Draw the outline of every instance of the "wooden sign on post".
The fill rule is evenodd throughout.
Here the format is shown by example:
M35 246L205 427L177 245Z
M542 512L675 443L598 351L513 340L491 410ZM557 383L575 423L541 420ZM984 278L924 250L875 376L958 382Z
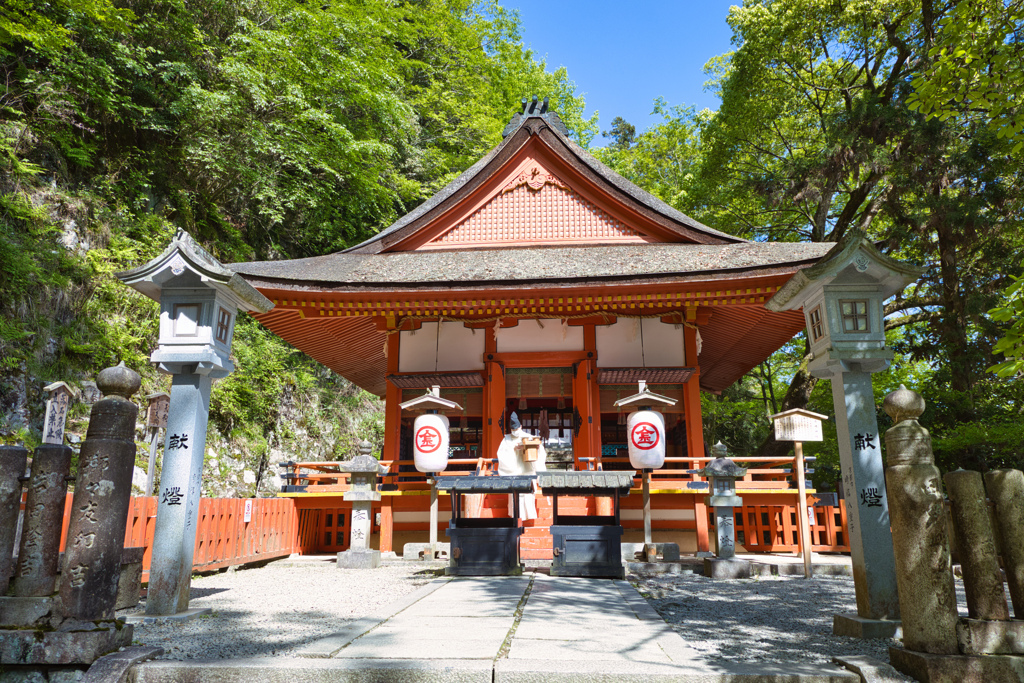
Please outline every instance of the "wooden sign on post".
M43 428L42 442L46 444L63 444L66 421L72 395L71 389L63 382L56 382L43 388L48 394L47 404Z
M802 409L793 409L770 416L774 423L776 441L793 441L795 457L794 469L797 478L798 498L798 505L803 514L798 514L800 541L804 562L805 578L811 578L812 572L809 509L807 504L802 441L823 441L822 421L828 420L827 416Z
M146 397L149 401L147 413L147 426L151 428L165 429L167 425L170 398L169 394L162 392L151 394Z

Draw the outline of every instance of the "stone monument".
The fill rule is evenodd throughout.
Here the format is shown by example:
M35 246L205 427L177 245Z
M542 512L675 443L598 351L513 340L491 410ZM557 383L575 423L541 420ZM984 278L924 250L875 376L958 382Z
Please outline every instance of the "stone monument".
M350 490L344 493L343 499L352 503L349 548L337 554L337 568L377 568L380 563L380 551L371 549L369 543L372 530L372 510L374 502L380 502L381 495L377 488L377 478L387 470L371 455L372 447L368 442L364 441L359 445L360 455L347 462L340 464L340 470L350 472Z
M237 311L267 312L274 304L201 248L184 230L180 230L165 252L141 267L116 275L122 282L160 303L161 315L158 347L150 358L160 371L172 375L172 380L158 502L146 613L153 616L196 615L188 610L190 582L198 520L202 468L205 449L211 382L228 375L234 368L229 356Z
M25 521L12 595L0 597L0 665L88 665L102 655L130 644L134 629L114 616L135 454L134 434L138 408L129 398L140 386L139 375L121 365L101 371L96 383L107 397L93 404L88 430L80 452L65 556L58 591L56 585L61 527L72 450L64 445L45 444L36 449L29 482ZM4 533L0 555L10 557L13 538ZM24 455L15 452L12 464L16 473L24 471ZM6 494L9 489L0 478L0 485ZM9 514L7 507L0 507L0 514ZM12 457L8 449L0 457Z
M861 233L853 230L814 266L797 272L765 305L771 311L803 310L812 357L807 370L815 377L831 379L856 596L857 615L834 615L834 634L866 638L892 637L899 625L899 604L883 463L872 386L872 374L887 369L894 353L886 347L883 301L920 277L924 270L899 262L880 253Z

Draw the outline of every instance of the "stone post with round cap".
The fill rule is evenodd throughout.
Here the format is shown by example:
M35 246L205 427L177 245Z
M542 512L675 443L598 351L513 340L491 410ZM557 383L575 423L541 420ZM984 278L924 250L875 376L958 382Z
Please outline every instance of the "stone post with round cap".
M885 434L887 458L886 476L904 644L907 649L936 654L957 654L957 607L953 580L940 473L935 465L929 432L916 420L924 412L925 402L922 396L902 386L885 397L882 407L895 423Z

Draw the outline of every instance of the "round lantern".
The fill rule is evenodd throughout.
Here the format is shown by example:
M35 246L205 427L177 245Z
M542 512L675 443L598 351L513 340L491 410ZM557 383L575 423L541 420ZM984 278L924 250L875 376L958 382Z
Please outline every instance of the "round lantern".
M415 418L413 429L414 447L414 463L417 471L427 473L445 471L448 461L449 435L449 421L446 416L439 414L423 414Z
M642 409L631 413L628 417L627 424L627 438L629 458L631 466L637 469L655 469L663 466L665 459L666 451L665 422L662 414L652 410Z

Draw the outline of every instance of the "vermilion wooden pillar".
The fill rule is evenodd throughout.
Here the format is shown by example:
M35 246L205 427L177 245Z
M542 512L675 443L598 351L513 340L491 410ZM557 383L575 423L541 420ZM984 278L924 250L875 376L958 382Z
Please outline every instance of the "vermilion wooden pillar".
M392 463L390 471L397 472L400 452L401 411L400 407L402 391L390 381L386 381L384 441L381 460ZM393 516L391 512L391 500L389 496L382 504L380 539L380 552L392 551L393 527ZM394 333L387 337L387 371L389 375L398 372L400 334Z
M704 457L704 446L701 405L699 384L700 372L696 338L697 330L687 325L684 329L684 339L685 361L687 365L694 368L694 372L686 384L684 391L684 408L685 412L688 456L693 457ZM698 551L705 552L710 551L707 510L701 495L696 495L695 500L695 518ZM691 323L696 320L695 310L691 309L687 311L687 321Z
M497 349L495 332L493 327L487 327L485 333L483 406L482 425L482 451L481 455L485 458L493 458L497 456L497 449L504 435L504 429L502 422L505 406L505 381L503 365L488 358L495 353Z

